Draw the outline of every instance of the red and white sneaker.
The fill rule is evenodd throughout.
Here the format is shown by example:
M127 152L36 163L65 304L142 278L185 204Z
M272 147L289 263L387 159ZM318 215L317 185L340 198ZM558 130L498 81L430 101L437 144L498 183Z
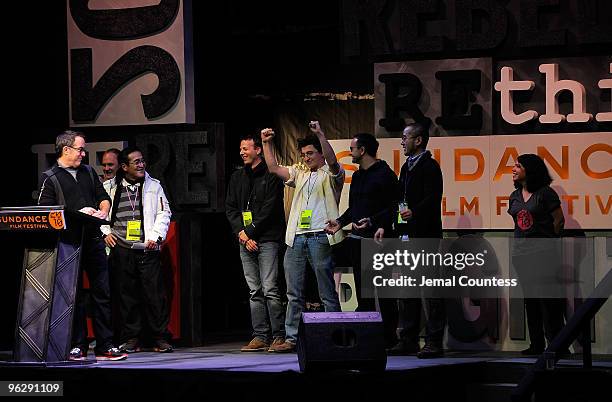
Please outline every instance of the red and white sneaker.
M112 347L105 351L96 351L95 356L96 360L117 361L123 360L127 359L128 355L127 353L123 353L117 347Z
M74 361L82 361L86 360L86 352L84 353L83 349L77 346L71 349L69 355L69 360Z

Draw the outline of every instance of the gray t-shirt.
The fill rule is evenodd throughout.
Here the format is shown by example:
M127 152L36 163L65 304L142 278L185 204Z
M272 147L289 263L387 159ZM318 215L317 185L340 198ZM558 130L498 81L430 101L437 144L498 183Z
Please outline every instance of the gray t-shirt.
M58 160L58 166L64 169L72 175L76 182L77 178L77 169L71 167L63 166Z
M538 239L544 239L559 238L558 234L554 231L554 219L552 212L558 209L561 205L559 197L555 191L548 186L544 186L535 191L527 201L523 200L522 189L517 189L511 195L509 201L508 214L512 216L515 225L514 230L513 255L522 255L545 251L550 244L554 244L556 242L540 240Z

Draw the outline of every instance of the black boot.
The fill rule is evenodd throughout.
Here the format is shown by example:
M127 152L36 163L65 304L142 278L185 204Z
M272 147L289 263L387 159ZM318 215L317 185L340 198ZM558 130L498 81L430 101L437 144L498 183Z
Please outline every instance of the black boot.
M422 350L421 351L417 353L417 357L421 359L424 359L441 357L444 355L444 351L442 346L426 343Z

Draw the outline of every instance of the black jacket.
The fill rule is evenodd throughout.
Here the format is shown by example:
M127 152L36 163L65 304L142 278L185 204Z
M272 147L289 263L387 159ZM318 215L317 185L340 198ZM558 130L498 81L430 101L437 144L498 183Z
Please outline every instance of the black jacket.
M404 163L401 169L399 183L399 201L406 201L413 214L412 218L405 224L396 224L397 234L406 234L414 238L442 238L441 202L443 191L443 181L442 174L439 164L432 157L430 152L426 151L420 158L412 170L408 170L408 160Z
M352 222L357 224L361 218L370 218L372 227L352 232L356 235L371 238L379 227L384 228L386 237L391 235L393 219L397 205L398 183L397 177L385 161L379 160L366 170L361 168L352 175L349 196L349 207L337 220L344 226Z
M80 210L84 207L90 207L98 209L101 202L105 200L111 202L110 198L104 189L102 184L90 167L82 164L77 169L77 180L75 181L73 177L69 172L55 164L51 169L43 173L41 180L42 184L41 193L39 199L39 205L57 205L63 203L66 209L74 211ZM48 178L53 175L57 178L63 194L63 198L57 192L53 181Z
M110 198L104 189L102 184L97 176L91 167L86 165L82 164L77 169L77 180L65 169L55 164L52 168L44 172L41 178L42 185L38 204L47 206L63 204L67 211L77 211L85 207L90 207L98 209L101 202L105 200L111 202ZM78 242L81 231L81 223L77 220L73 220L69 214L66 217L67 228L65 237ZM86 237L99 237L101 233L98 227L93 227L87 226ZM59 184L59 188L55 187Z
M268 171L265 161L263 160L252 170L249 165L239 169L231 175L226 200L226 215L230 223L233 233L237 235L240 231L244 230L248 237L258 242L279 242L283 240L285 233L285 219L283 198L284 190L284 185L281 179ZM242 213L248 208L252 213L253 222L245 228L243 224Z

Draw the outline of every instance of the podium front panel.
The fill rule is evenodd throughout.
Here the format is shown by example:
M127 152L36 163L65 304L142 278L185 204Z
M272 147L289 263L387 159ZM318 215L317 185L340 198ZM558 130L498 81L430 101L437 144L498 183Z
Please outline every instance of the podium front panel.
M20 306L16 332L15 361L37 362L45 361L48 331L48 324L50 316L54 279L54 272L56 261L56 249L26 249L25 254L22 281L22 295L20 299Z
M79 271L81 249L78 245L64 243L60 241L57 248L57 263L55 271L55 284L52 302L53 305L49 324L48 344L46 361L59 361L66 360L71 347L72 327L75 305Z

